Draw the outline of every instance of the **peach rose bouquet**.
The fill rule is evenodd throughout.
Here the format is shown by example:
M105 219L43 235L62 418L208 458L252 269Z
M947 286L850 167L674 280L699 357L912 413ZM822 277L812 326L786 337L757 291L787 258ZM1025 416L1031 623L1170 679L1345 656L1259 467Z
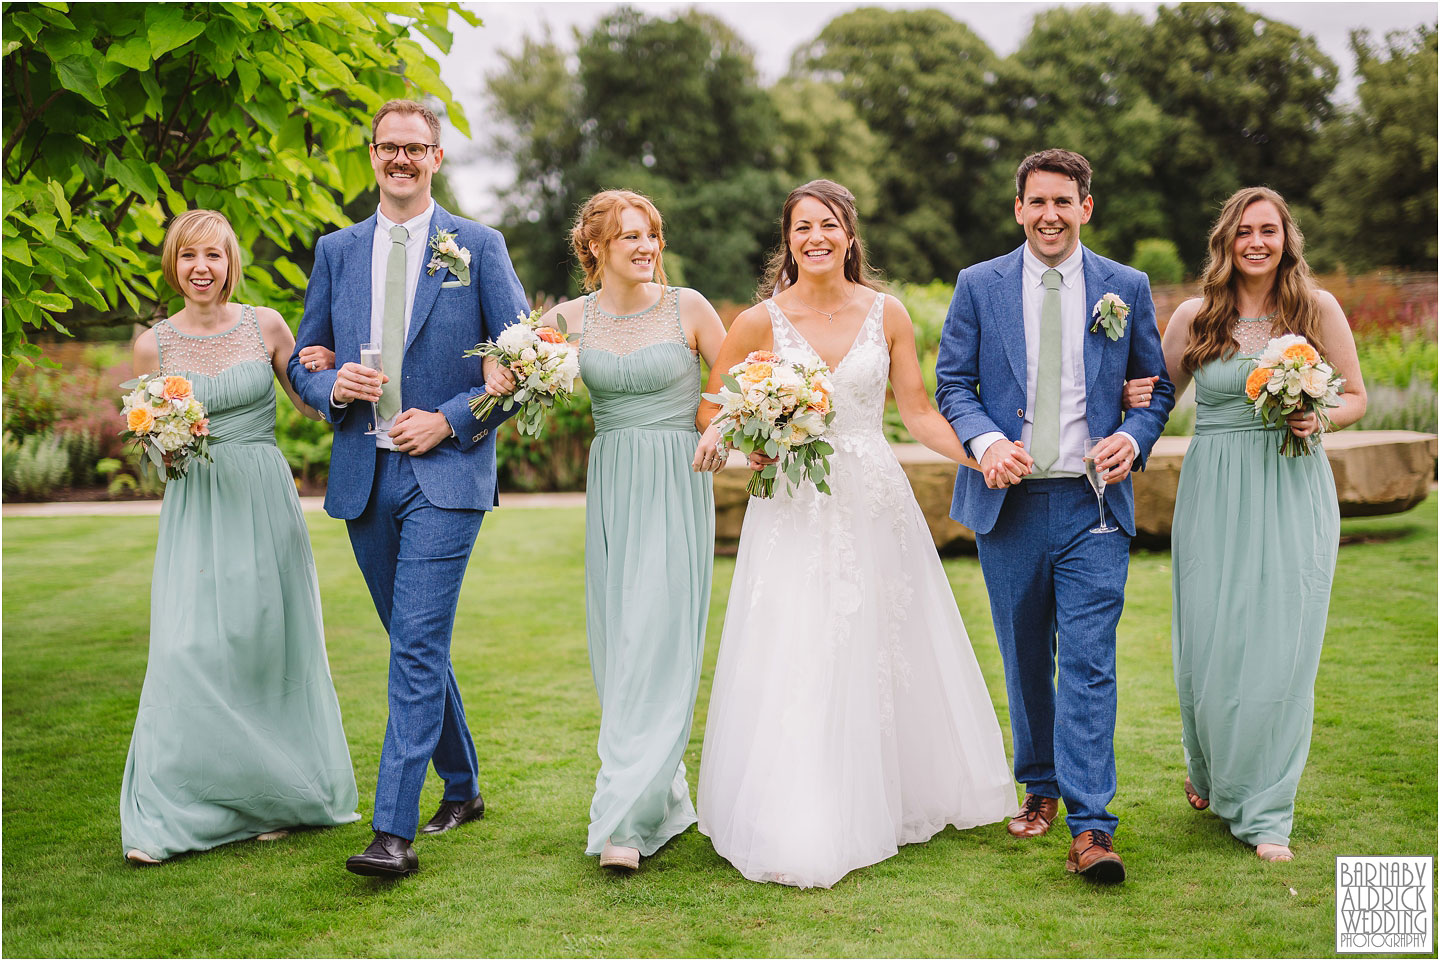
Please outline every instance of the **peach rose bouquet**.
M195 398L192 383L183 376L144 375L120 385L124 391L122 413L126 426L120 436L133 442L142 455L140 465L150 464L167 480L185 476L195 457L210 461L209 444L209 423L205 406Z
M1253 406L1254 414L1261 417L1267 426L1283 425L1289 414L1314 411L1319 418L1322 432L1330 426L1327 409L1338 405L1344 381L1303 336L1290 334L1272 339L1256 359L1256 366L1246 379L1245 391ZM1308 438L1299 438L1285 428L1280 443L1280 453L1291 457L1309 455L1317 445L1319 431Z
M808 480L822 493L828 494L829 457L834 448L822 438L834 417L829 368L823 364L791 362L769 351L754 351L722 376L723 387L716 393L703 396L721 407L713 422L727 445L748 454L758 451L778 461L753 474L745 489L753 496L774 497L777 476L784 474L788 491Z
M545 414L559 401L569 402L579 370L578 352L572 342L564 318L557 314L559 328L539 324L540 310L536 309L529 316L517 315L518 322L508 326L492 341L484 342L465 352L464 356L492 356L511 371L518 383L517 389L505 398L484 392L472 397L469 404L476 419L483 419L500 403L507 412L517 406L516 425L522 435L539 436L543 429Z

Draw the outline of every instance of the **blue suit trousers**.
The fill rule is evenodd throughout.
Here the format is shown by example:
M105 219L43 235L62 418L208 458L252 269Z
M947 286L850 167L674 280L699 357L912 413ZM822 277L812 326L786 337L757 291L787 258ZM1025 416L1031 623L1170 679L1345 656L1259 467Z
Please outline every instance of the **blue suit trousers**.
M1104 534L1089 534L1100 518L1095 495L1084 478L1026 480L1008 491L993 530L975 538L1005 669L1016 779L1037 795L1064 799L1071 836L1094 828L1113 834L1119 820L1106 809L1117 787L1113 742L1117 705L1115 673L1116 629L1123 609L1130 537L1121 530Z
M484 516L480 510L438 508L426 498L415 476L411 455L379 449L369 501L359 518L346 521L353 548L390 643L388 686L389 713L378 777L372 828L413 840L418 827L420 794L430 762L445 783L444 800L465 801L478 795L478 762L450 658L451 635L464 573Z

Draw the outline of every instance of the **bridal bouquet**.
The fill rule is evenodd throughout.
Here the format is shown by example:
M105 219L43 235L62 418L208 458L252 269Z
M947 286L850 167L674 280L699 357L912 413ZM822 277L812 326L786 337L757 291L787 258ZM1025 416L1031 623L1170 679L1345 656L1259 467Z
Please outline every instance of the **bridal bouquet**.
M1262 418L1267 426L1281 424L1288 415L1297 412L1316 411L1323 431L1331 424L1325 409L1337 406L1344 382L1303 336L1291 334L1272 339L1256 360L1256 367L1247 378L1245 389L1248 397L1253 401L1254 413ZM1316 435L1301 439L1285 428L1280 443L1280 453L1290 457L1308 455L1314 448Z
M721 407L714 421L726 444L748 455L756 451L779 460L752 475L746 489L749 494L760 497L774 497L777 475L784 473L789 491L808 478L821 493L831 493L826 480L829 474L828 458L834 448L822 439L835 414L831 404L830 369L823 364L807 364L788 361L769 351L754 351L723 375L723 389L703 397Z
M482 343L464 353L464 357L492 356L512 372L519 384L513 393L504 397L486 393L470 398L470 407L476 418L485 418L499 403L506 412L519 405L516 422L521 435L540 436L544 415L559 400L570 401L579 369L578 351L570 342L564 318L557 314L559 329L539 324L541 310L535 309L527 316L517 315L519 322L506 327L495 340Z
M167 480L185 476L194 458L210 461L208 416L205 407L195 398L191 382L183 376L142 375L119 386L125 391L122 413L127 426L120 436L131 441L148 456L148 460Z

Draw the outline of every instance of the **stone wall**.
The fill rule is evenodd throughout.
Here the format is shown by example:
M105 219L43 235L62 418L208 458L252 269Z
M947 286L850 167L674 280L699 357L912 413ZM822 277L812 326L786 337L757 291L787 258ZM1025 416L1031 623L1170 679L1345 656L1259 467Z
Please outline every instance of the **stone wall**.
M1405 431L1342 431L1325 437L1325 450L1334 473L1342 517L1400 513L1424 500L1436 477L1437 436ZM957 465L917 443L891 445L910 481L938 548L943 552L973 549L973 533L948 517ZM1152 451L1145 471L1135 474L1137 542L1144 546L1167 547L1181 464L1191 439L1187 437L1161 437ZM716 542L718 552L733 551L737 545L747 499L743 489L750 476L739 453L732 452L726 470L715 477Z

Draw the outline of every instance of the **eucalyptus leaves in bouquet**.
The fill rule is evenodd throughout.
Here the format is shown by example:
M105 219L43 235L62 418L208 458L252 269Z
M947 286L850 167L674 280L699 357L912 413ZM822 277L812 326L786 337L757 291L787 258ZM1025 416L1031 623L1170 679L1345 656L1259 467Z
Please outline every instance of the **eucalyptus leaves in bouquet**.
M476 419L485 419L499 404L504 412L519 407L516 417L517 428L523 434L536 437L542 433L545 415L559 401L569 402L579 370L578 353L563 316L556 314L558 328L540 324L541 311L535 308L529 316L517 315L517 322L507 327L492 341L483 342L465 353L466 357L494 357L515 376L519 386L512 394L503 397L487 393L473 397L469 402Z

